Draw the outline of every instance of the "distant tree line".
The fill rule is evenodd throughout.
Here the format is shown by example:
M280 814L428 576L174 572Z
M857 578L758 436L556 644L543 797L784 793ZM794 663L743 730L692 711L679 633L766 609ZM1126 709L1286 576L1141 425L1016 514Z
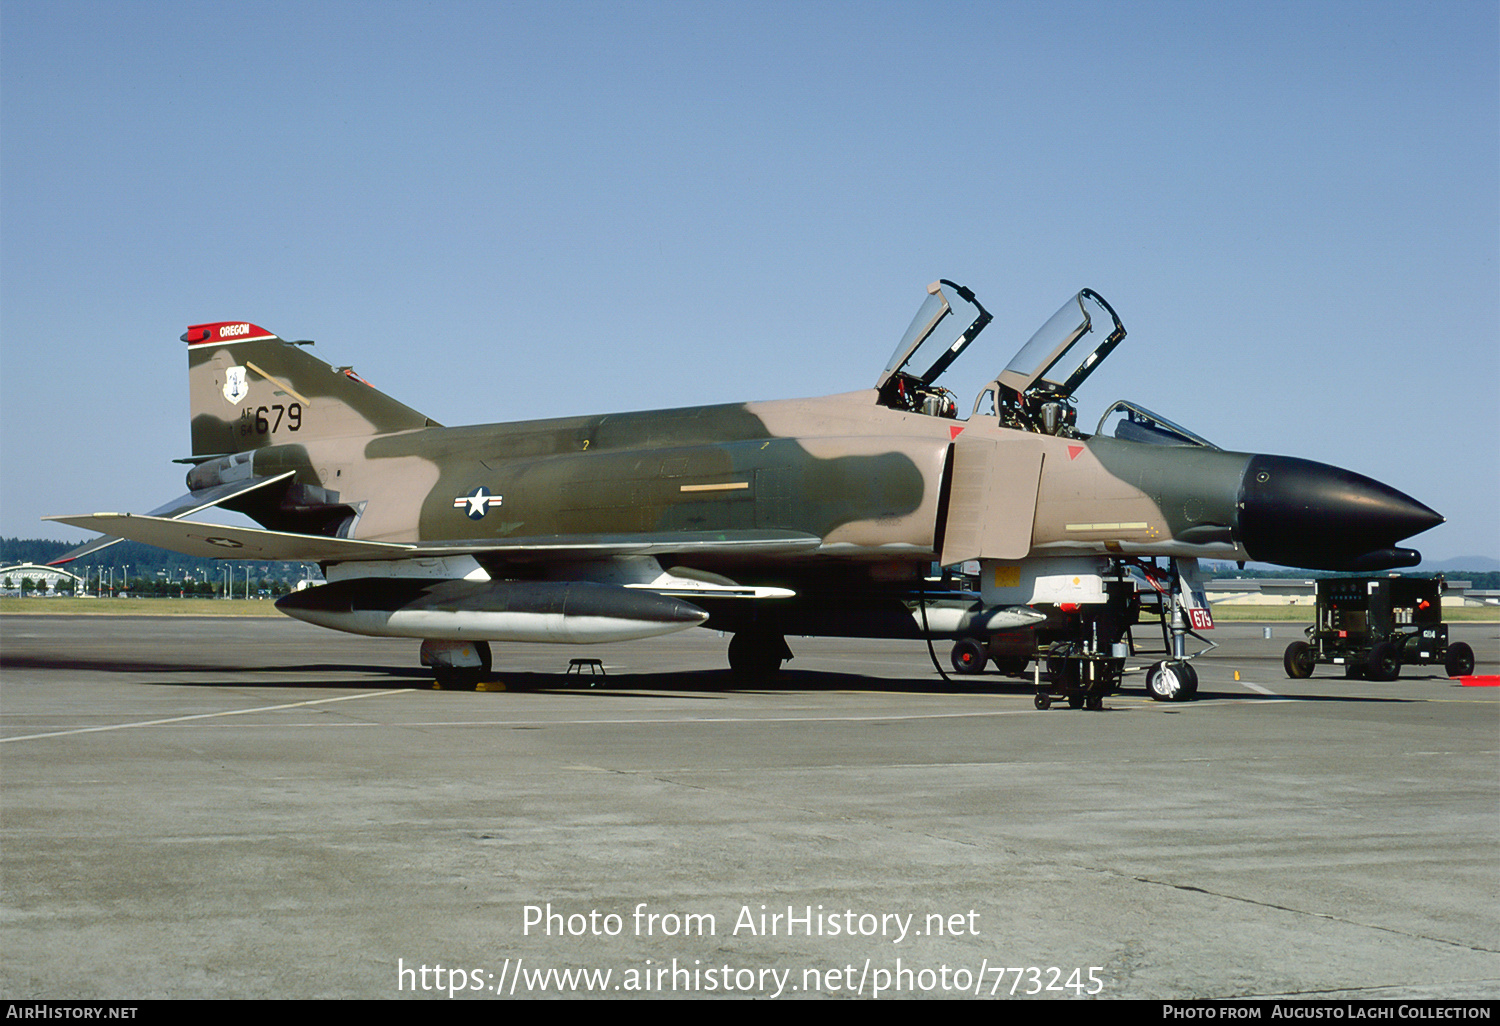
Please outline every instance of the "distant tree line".
M1236 564L1205 561L1203 569L1207 578L1290 579L1302 580L1326 578L1379 576L1371 573L1349 573L1309 570L1275 570L1239 569ZM1473 590L1491 590L1500 589L1500 571L1446 571L1441 574L1445 579L1455 581L1469 581ZM1416 577L1435 577L1438 573L1423 571L1405 571L1406 575Z

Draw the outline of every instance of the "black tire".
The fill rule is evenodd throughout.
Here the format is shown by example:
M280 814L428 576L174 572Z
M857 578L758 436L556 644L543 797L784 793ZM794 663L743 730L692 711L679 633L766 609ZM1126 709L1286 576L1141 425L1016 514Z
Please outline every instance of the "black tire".
M1344 675L1346 679L1353 680L1361 680L1365 679L1365 667L1360 663L1353 661L1349 661L1344 664Z
M1051 707L1051 700L1050 696L1044 693L1038 693L1034 699L1035 708L1045 711Z
M1067 701L1070 708L1075 710L1084 708L1086 700L1085 696L1081 694L1068 695Z
M1199 680L1195 669L1191 663L1183 662L1181 666L1185 676L1185 691L1179 701L1195 701L1197 696Z
M489 643L485 641L474 642L474 647L481 662L480 667L455 667L437 666L433 668L435 682L442 690L455 690L474 691L480 683L490 680L492 667L492 655Z
M1302 640L1290 644L1285 651L1284 658L1284 668L1288 677L1294 679L1306 679L1312 675L1315 664L1315 655L1310 645Z
M434 667L433 672L436 685L440 690L470 691L475 690L479 681L472 668Z
M1380 642L1372 649L1366 663L1366 675L1369 680L1380 682L1394 681L1398 679L1400 670L1400 658L1398 646L1390 642Z
M1088 696L1085 702L1085 708L1089 711L1098 711L1102 710L1103 704L1103 696Z
M988 655L983 645L973 639L965 638L955 643L950 654L950 660L956 673L967 675L976 675L982 673L988 660Z
M1197 675L1190 663L1178 661L1167 661L1154 664L1148 669L1146 681L1147 690L1153 700L1178 702L1191 701L1197 694Z
M728 647L728 658L732 672L740 678L750 680L776 676L780 672L782 661L790 656L784 637L776 633L757 631L743 631L733 636Z
M1473 651L1467 643L1459 642L1448 646L1445 662L1445 668L1449 677L1459 677L1468 676L1473 674L1475 664Z
M1018 677L1025 675L1031 660L1025 656L1008 656L1006 657L996 657L992 660L995 671L1002 675Z

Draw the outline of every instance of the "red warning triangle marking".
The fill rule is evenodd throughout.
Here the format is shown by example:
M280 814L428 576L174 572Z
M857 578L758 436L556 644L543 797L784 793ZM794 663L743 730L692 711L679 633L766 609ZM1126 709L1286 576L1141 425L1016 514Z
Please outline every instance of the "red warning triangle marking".
M950 441L956 438L964 429L964 425L950 425Z
M1069 445L1068 448L1069 460L1075 460L1084 451L1084 447L1077 445Z

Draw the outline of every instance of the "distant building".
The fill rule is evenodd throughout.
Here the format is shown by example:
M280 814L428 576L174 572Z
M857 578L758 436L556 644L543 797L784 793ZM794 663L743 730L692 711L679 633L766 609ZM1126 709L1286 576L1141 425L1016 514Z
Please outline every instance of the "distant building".
M53 567L30 564L20 564L0 568L0 592L6 595L15 596L23 594L23 581L30 580L35 587L46 582L46 588L43 593L38 586L31 591L49 597L58 594L58 585L63 582L71 582L71 587L75 594L82 596L85 590L83 578L68 571Z
M1316 601L1314 580L1274 578L1221 578L1205 582L1205 594L1211 604L1314 606ZM1486 604L1482 598L1486 593L1469 594L1471 581L1448 580L1442 596L1442 605L1447 608Z

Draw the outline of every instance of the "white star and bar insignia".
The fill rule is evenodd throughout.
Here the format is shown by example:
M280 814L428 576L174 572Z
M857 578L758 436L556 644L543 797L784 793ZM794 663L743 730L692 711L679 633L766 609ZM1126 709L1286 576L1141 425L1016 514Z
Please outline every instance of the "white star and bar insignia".
M454 509L464 509L467 516L473 520L482 519L490 506L499 507L502 503L503 496L491 494L484 486L479 486L467 495L455 497L453 503Z

